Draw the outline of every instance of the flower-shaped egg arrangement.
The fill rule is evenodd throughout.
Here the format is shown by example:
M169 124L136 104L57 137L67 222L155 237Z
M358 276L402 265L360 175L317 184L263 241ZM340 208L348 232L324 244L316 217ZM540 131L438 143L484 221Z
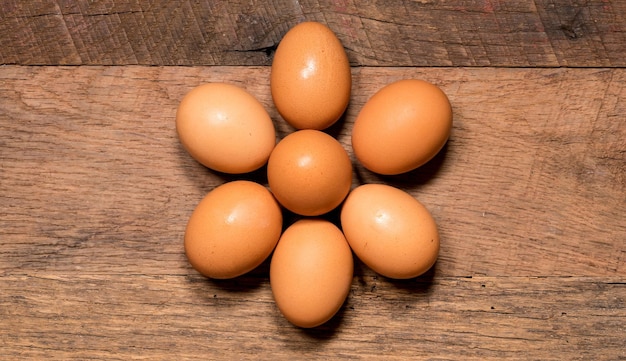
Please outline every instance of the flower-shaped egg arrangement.
M271 256L269 280L276 305L285 318L296 326L307 328L319 326L332 318L345 302L353 279L353 254L374 271L389 278L406 279L419 276L433 266L439 253L439 236L436 223L427 209L411 195L400 189L384 184L363 184L352 189L352 163L348 153L336 139L323 131L335 123L347 109L351 92L351 71L347 56L341 42L329 28L317 22L302 22L288 31L277 48L271 67L270 86L274 104L281 117L295 129L277 143L274 125L263 105L252 95L238 86L222 83L202 84L190 91L181 101L176 114L176 129L182 145L194 159L212 170L233 174L245 174L267 165L268 187L250 180L234 180L216 187L203 198L192 213L185 230L184 243L185 254L193 268L207 277L221 279L238 277L254 269ZM436 86L423 80L403 79L386 85L368 100L358 114L351 133L351 145L357 161L372 172L387 175L401 174L417 168L433 158L447 142L452 126L452 111L447 96ZM284 224L283 209L300 215L300 219L291 224ZM326 215L340 206L340 225L331 222Z

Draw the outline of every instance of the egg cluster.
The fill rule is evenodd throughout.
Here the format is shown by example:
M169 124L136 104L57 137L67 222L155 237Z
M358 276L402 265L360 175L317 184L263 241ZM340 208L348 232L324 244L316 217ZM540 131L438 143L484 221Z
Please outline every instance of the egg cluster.
M386 184L363 184L352 189L352 161L343 146L323 130L337 122L348 106L351 90L351 69L343 46L330 29L318 22L304 22L289 30L278 46L271 67L270 85L274 106L283 119L296 129L277 143L274 123L261 103L244 89L226 83L207 83L194 88L181 100L176 116L176 129L182 145L195 160L216 171L234 174L251 172L267 165L268 188L254 181L236 180L217 186L201 200L189 218L184 237L185 254L193 268L207 277L221 279L237 277L254 269L270 256L270 284L277 307L287 320L300 327L315 327L328 321L341 307L348 295L353 278L353 254L375 272L390 278L405 279L420 276L435 264L439 249L439 236L436 223L427 209L410 194ZM447 97L437 86L421 80L407 79L393 82L382 88L367 101L356 118L351 135L351 144L357 161L372 172L388 175L399 174L418 168L437 154L448 139L452 125L452 111ZM284 208L300 216L293 224L284 224L283 213ZM324 216L336 209L340 209L340 228Z

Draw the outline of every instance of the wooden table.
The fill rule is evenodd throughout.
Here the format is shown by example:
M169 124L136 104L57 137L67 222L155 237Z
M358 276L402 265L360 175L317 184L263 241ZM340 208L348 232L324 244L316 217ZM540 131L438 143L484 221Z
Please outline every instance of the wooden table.
M454 1L395 1L387 5L339 1L200 2L126 1L5 1L0 7L0 158L0 360L128 360L291 359L570 360L625 360L626 348L626 2L616 0ZM333 29L343 43L353 67L353 96L344 118L329 131L349 150L351 124L368 97L388 82L403 78L421 78L437 84L448 94L454 109L454 128L448 144L436 158L418 170L399 177L378 177L355 163L355 184L386 182L408 191L429 208L439 225L442 239L439 261L428 275L404 282L385 279L355 260L355 276L346 304L331 322L310 331L288 324L274 305L268 280L268 261L248 275L229 281L213 281L200 276L190 267L183 252L182 239L187 219L198 201L211 189L225 181L242 178L265 182L263 171L239 177L217 174L196 163L180 146L174 127L175 110L183 94L203 82L224 81L241 85L260 99L272 117L281 138L290 131L273 107L267 81L275 45L290 27L303 20L319 20Z

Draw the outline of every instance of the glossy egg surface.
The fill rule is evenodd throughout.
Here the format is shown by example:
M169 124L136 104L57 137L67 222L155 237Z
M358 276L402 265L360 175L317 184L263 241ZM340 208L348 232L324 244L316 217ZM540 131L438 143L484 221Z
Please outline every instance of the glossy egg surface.
M358 114L352 130L352 145L356 158L366 168L377 173L387 175L396 175L416 169L430 160L442 149L449 137L452 126L452 111L448 96L438 87L425 81L412 79L406 79L394 82L383 87L368 100Z
M242 88L232 84L218 83L209 83L198 86L185 95L178 106L176 117L176 127L179 138L183 146L193 158L207 167L220 172L235 174L239 174L253 171L263 166L276 143L276 138L274 125L269 115L261 103L252 95Z
M258 183L242 180L237 180L217 186L205 196L195 208L188 222L184 237L184 247L186 255L193 268L207 277L219 279L233 278L249 272L261 264L272 252L280 236L282 228L282 210L268 189Z
M328 212L339 206L350 190L352 179L352 165L347 152L335 138L323 132L315 130L301 130L290 134L279 142L270 156L267 169L269 187L279 202L286 208L295 213L306 216L317 216Z
M327 128L336 122L344 112L349 102L351 90L351 71L349 62L342 44L333 32L326 26L317 22L303 22L290 29L284 36L276 50L272 63L270 81L271 92L276 108L285 121L298 129L314 129L321 130Z
M428 210L417 199L400 189L385 184L365 184L354 189L345 201L341 211L341 225L346 238L357 257L377 273L390 278L399 279L406 279L420 276L433 266L438 256L440 240L436 223Z
M273 254L270 266L270 284L274 298L279 309L285 318L296 326L307 328L319 326L333 317L342 306L349 292L353 277L353 259L351 251L342 232L331 222L321 219L304 219L294 223L284 231Z

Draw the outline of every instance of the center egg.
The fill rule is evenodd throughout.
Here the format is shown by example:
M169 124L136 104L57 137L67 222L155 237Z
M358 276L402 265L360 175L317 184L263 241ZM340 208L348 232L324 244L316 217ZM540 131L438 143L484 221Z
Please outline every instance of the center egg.
M349 192L352 181L352 165L348 154L340 143L333 137L323 132L315 130L301 130L290 134L280 141L270 155L267 170L269 187L279 203L292 212L306 216L316 216L324 214L339 206Z

